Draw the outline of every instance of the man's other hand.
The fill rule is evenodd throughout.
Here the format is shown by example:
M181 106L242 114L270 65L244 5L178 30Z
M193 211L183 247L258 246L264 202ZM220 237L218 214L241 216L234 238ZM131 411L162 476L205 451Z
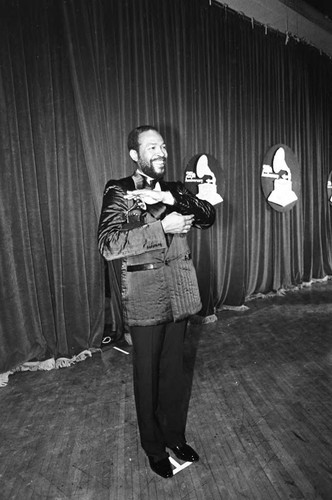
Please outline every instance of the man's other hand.
M176 212L172 212L164 218L161 222L165 233L178 234L185 234L189 232L191 228L194 221L194 215L190 214L191 215L183 215Z

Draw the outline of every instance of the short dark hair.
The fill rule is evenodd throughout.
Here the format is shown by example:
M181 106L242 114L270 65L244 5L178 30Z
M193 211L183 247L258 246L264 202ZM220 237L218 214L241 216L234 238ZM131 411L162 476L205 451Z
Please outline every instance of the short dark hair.
M159 133L159 131L156 127L148 125L145 125L137 127L130 132L128 136L127 146L129 151L132 150L139 151L139 136L144 132L151 130L155 131Z

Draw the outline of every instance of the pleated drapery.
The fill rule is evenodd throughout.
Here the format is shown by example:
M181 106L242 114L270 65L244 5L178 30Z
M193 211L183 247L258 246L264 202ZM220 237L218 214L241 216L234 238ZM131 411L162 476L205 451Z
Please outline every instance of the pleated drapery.
M251 295L284 289L331 274L331 211L326 186L331 167L332 118L332 60L314 48L253 23L223 6L203 0L3 0L0 19L0 155L0 238L1 252L0 373L34 358L72 356L100 345L104 324L104 264L97 251L96 233L104 185L108 179L129 175L133 169L126 147L127 134L135 126L148 123L159 127L165 138L169 154L167 180L183 179L188 161L196 155L207 154L214 158L223 176L223 203L217 206L216 224L206 232L192 231L190 238L203 301L202 316L211 314L223 304L242 305ZM301 193L293 210L284 213L274 212L265 199L259 182L264 155L275 144L285 144L294 152L301 170ZM122 329L118 269L109 268L110 285L117 321Z

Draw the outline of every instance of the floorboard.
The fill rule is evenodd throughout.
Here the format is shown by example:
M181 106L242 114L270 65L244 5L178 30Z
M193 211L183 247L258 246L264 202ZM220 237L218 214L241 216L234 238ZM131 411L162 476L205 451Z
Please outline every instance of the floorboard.
M0 500L258 500L283 500L287 499L332 500L332 283L328 281L278 296L250 301L246 311L218 311L216 323L190 325L185 342L185 363L188 409L187 440L199 452L201 460L180 471L172 479L164 480L152 472L139 443L132 384L131 347L120 345L130 353L126 355L111 347L72 367L46 372L19 372L10 376L8 385L0 390L1 419L0 424Z

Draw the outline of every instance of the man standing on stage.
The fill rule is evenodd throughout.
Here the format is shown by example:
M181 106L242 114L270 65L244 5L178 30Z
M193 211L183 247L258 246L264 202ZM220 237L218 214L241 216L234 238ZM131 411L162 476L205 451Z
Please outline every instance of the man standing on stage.
M166 168L167 152L164 140L156 128L149 126L142 126L134 129L128 136L129 155L136 165L136 170L132 176L107 182L104 192L103 204L98 231L99 250L106 260L122 258L122 301L125 320L130 329L133 346L133 371L135 400L141 444L148 457L151 469L162 477L172 477L173 473L166 448L172 450L176 457L185 461L198 461L200 456L186 443L185 434L183 356L184 338L188 317L202 309L196 275L186 237L192 227L203 229L210 227L215 219L215 208L208 202L197 198L179 182L167 182L163 180Z

